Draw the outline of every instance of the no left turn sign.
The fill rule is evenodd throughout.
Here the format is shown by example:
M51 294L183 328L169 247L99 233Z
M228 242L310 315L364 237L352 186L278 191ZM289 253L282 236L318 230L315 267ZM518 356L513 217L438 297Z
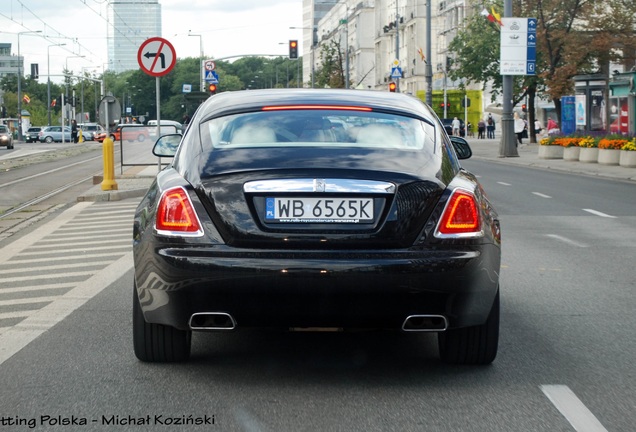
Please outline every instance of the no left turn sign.
M158 37L154 37L143 42L139 48L137 57L140 67L146 74L157 77L165 75L172 70L176 63L176 52L173 46L168 40Z

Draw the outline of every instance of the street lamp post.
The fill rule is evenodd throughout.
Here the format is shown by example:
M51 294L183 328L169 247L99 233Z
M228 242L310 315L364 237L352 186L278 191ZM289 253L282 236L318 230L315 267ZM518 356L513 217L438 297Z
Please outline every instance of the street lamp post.
M50 69L50 48L54 46L65 46L67 43L63 43L59 44L55 44L47 46L47 99L48 97L47 104L47 112L48 126L52 125L51 124L51 92Z
M192 34L190 29L188 32L188 36L195 36L199 37L200 41L200 63L199 65L201 78L200 81L201 92L205 91L205 80L203 64L202 63L204 59L204 56L202 40L202 35L200 34Z
M68 67L68 60L72 58L84 58L87 56L83 55L75 55L71 56L67 56L65 62L65 71L67 74L69 70ZM66 83L66 93L65 91L66 97L66 103L68 103L69 99L68 88L69 82L67 82ZM68 117L69 125L70 126L71 119L69 115ZM69 75L69 81L70 81L70 73ZM64 110L67 107L63 107Z
M20 35L23 34L41 33L41 30L32 31L18 32L17 35L18 59L17 96L17 104L18 132L18 138L20 141L23 140L22 127L22 109L21 80L21 76L22 72L21 67L20 41Z

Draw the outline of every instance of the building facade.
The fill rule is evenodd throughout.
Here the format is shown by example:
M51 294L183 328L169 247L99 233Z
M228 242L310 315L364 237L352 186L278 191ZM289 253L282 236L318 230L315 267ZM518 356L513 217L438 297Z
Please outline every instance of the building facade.
M108 29L108 52L109 68L117 73L139 68L137 53L140 45L148 38L161 36L161 6L158 0L110 0L108 11L109 24Z
M0 43L0 79L1 79L8 75L17 75L18 71L18 65L24 72L23 63L23 57L19 57L16 55L12 55L11 50L11 43ZM4 117L4 110L5 112L3 93L2 89L0 89L0 117Z
M312 71L321 68L320 46L334 40L339 41L349 66L349 79L352 87L387 91L390 82L398 82L400 92L411 94L425 101L428 88L426 73L429 63L432 69L431 86L433 106L441 117L460 116L476 123L485 110L484 101L490 100L490 96L484 97L480 84L471 85L459 94L461 81L452 82L448 75L454 57L448 50L448 46L460 29L466 17L475 12L467 0L432 0L430 42L428 38L427 17L427 3L420 0L343 0L332 2L329 10L320 14L315 12L316 8L326 8L321 0L304 0L303 79L306 86L311 81ZM472 100L469 111L459 101L466 96ZM397 66L402 76L396 77L391 74ZM426 57L427 47L431 50L430 58Z

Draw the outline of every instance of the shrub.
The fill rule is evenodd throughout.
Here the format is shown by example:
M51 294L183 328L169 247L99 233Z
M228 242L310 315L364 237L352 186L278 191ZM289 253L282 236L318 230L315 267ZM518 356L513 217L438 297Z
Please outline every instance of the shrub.
M598 147L598 139L595 138L590 136L586 136L581 138L578 143L579 147L591 148L595 148Z
M583 137L560 137L555 139L554 143L555 145L559 145L565 147L574 147L579 146L579 143Z
M636 138L634 138L623 145L622 150L632 151L636 151Z
M557 137L553 136L549 136L541 139L539 143L541 145L560 145L555 143Z
M598 149L615 149L619 150L623 148L626 143L630 142L624 138L618 138L608 137L599 140L598 145Z

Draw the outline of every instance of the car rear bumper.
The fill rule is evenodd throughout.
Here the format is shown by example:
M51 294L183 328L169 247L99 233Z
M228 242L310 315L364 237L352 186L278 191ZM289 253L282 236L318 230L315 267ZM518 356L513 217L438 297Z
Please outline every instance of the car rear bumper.
M135 251L135 276L138 293L146 321L186 329L194 313L222 313L230 315L239 327L281 327L400 328L409 315L444 316L450 328L482 324L486 320L498 288L500 249L494 245L485 245L478 248L448 251L402 251L374 253L358 252L267 252L259 251L224 253L214 249L193 249L165 248L146 254Z

